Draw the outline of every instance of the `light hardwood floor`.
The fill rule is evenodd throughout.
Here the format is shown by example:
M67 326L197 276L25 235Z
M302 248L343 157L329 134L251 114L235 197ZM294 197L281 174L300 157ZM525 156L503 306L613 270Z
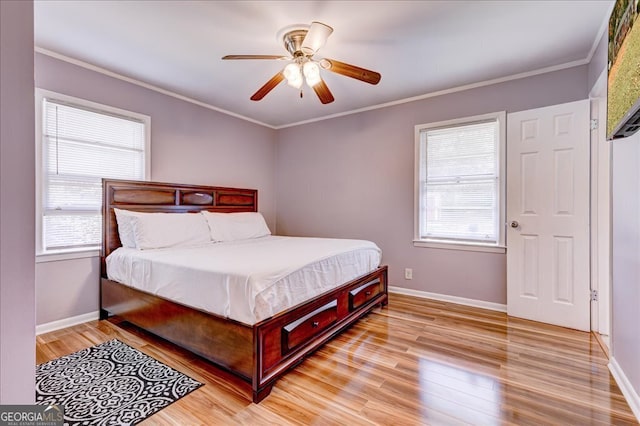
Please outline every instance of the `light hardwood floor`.
M516 424L521 425L619 425L638 424L607 368L607 360L596 340L591 334L508 317L501 313L442 302L391 294L388 307L378 308L321 348L276 383L270 396L259 404L250 403L250 387L198 357L115 319L92 322L37 336L37 362L41 363L111 339L116 338L206 384L200 388L146 420L143 425L239 425L277 424L398 425Z

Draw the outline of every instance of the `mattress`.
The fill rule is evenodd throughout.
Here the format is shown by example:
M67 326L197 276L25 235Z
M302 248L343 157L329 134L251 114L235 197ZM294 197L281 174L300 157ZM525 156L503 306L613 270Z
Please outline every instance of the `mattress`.
M106 259L107 275L109 279L179 303L238 321L247 325L252 325L376 269L381 263L381 250L375 243L365 240L267 236L248 240L214 243L194 247L142 250L121 247L112 252Z

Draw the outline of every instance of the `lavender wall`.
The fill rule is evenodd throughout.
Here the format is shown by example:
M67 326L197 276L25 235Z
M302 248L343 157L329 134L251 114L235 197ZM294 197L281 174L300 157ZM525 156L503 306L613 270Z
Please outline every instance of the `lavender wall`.
M34 132L33 31L33 1L16 2L0 1L0 229L0 404L30 404L34 403L35 358L34 271L35 229L34 218Z
M271 229L275 232L276 193L275 189L276 131L209 109L85 68L41 54L36 54L35 61L36 87L148 115L151 117L151 179L157 181L192 183L255 188L259 190L259 207ZM41 324L98 311L98 259L86 258L55 262L36 263L37 324Z
M588 89L591 89L596 83L601 74L606 70L608 58L608 34L606 31L599 41L591 61L588 66Z
M37 263L35 276L36 288L36 324L40 325L81 315L96 313L99 307L99 291L98 286L100 270L100 260L98 256L88 257L42 263Z
M41 54L35 54L35 78L37 87L151 116L151 179L157 181L248 187L259 189L259 207L271 227L275 222L275 191L273 174L275 158L276 131L133 84Z
M634 136L620 140L615 140L612 145L612 269L613 286L612 291L612 355L635 390L636 395L640 395L640 218L640 133L636 133Z
M390 285L409 289L443 294L502 304L506 304L506 255L500 254L413 247L414 183L414 125L504 110L512 112L588 98L587 65L473 89L352 115L280 130L278 137L277 170L277 225L279 233L289 235L365 238L375 241L383 250L383 262L389 265ZM413 267L413 280L404 280L404 270Z

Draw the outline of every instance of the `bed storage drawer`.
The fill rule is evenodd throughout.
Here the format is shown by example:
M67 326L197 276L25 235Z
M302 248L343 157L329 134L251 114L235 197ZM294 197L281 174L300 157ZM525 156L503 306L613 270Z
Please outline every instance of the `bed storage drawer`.
M284 354L289 352L298 346L306 342L328 327L334 324L337 320L338 315L337 300L331 302L326 304L295 321L290 323L282 328L282 353Z
M379 279L376 279L373 281L365 284L361 286L349 291L349 310L351 311L355 310L366 303L370 300L377 296L381 291L381 283Z

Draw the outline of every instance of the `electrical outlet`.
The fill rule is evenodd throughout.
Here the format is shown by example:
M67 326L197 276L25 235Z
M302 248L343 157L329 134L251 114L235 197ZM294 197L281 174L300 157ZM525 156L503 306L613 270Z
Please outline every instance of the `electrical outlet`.
M412 280L413 276L413 272L411 268L405 268L405 279L408 280Z

